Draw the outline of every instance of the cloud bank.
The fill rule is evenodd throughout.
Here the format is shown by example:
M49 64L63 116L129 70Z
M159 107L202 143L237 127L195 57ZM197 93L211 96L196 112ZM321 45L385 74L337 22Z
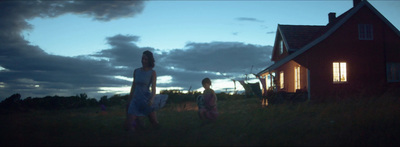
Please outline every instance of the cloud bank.
M132 1L44 1L10 1L0 2L0 54L0 100L5 98L15 93L19 93L24 97L42 97L50 95L70 96L86 92L90 97L98 98L103 95L111 95L115 93L99 93L103 87L117 87L130 86L131 81L124 79L131 79L133 70L141 66L140 60L143 51L148 50L153 51L156 62L156 69L158 77L169 77L168 82L161 82L156 86L163 87L180 87L184 90L201 88L200 82L205 76L214 79L232 79L239 78L245 74L251 72L255 73L263 69L269 64L272 47L248 44L237 42L229 42L187 43L183 49L176 49L166 52L162 50L149 47L140 47L135 44L141 37L130 34L117 34L106 38L110 48L102 50L94 54L75 57L67 57L48 54L39 47L32 45L22 37L21 31L34 28L26 20L38 17L55 17L69 13L87 16L96 21L111 21L115 19L126 17L133 17L140 14L144 8L144 1Z

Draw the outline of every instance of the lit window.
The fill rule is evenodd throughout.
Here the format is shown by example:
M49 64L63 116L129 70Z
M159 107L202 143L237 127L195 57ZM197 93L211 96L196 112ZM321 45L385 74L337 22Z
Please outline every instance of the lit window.
M282 70L280 73L280 89L283 89L284 87L284 74Z
M295 90L300 89L300 66L296 66L298 67L295 67L295 73L294 71L295 75Z
M387 78L388 82L400 82L400 63L387 63Z
M347 81L347 77L346 62L333 62L333 82L345 82Z
M281 39L280 43L280 47L279 45L280 49L280 53L283 54L284 46L283 45L283 41Z
M372 24L359 24L358 26L359 36L359 40L373 40L373 29Z

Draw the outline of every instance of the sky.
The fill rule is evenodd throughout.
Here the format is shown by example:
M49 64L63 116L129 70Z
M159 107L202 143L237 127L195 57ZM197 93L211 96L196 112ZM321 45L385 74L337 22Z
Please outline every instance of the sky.
M328 13L333 12L338 16L354 6L352 0L289 0L251 0L247 1L233 0L207 1L193 0L157 0L143 1L139 0L67 1L63 0L57 1L48 0L42 1L5 0L0 2L0 101L16 93L21 94L23 98L29 97L60 96L73 96L85 92L89 97L98 99L103 96L112 96L116 94L128 94L132 83L134 69L141 67L141 56L144 50L152 51L156 60L154 69L157 74L157 94L161 90L173 89L185 91L202 91L201 80L206 77L212 80L212 88L217 92L233 92L236 85L236 90L243 91L243 87L238 83L231 80L246 80L246 74L249 83L259 82L252 74L257 73L272 64L270 58L278 24L299 25L326 25L328 21ZM398 29L400 28L400 0L370 0L368 1Z

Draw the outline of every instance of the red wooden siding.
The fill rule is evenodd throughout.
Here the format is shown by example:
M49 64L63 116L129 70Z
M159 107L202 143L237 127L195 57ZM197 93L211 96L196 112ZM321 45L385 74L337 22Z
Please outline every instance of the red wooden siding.
M355 93L360 92L371 92L374 90L378 90L386 85L386 61L394 61L399 62L400 60L399 48L400 44L400 37L393 32L384 22L369 9L367 7L363 7L331 35L329 37L294 59L297 62L310 70L311 97L317 97L329 94L346 93L351 92ZM333 82L333 70L332 63L335 62L347 62L347 82L338 84ZM373 24L373 40L358 40L358 24ZM385 51L388 53L385 60Z

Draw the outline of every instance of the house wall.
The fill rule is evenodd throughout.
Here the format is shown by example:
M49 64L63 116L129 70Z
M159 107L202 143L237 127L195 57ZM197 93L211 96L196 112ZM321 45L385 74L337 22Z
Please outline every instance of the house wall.
M271 60L276 62L277 61L278 61L284 58L288 55L288 51L287 50L286 45L283 45L283 53L280 53L280 41L282 40L282 36L280 34L279 30L277 31L276 40L274 44L272 59Z
M296 66L300 66L300 85L301 89L306 91L307 89L307 69L296 62L292 60L287 63L276 69L276 78L277 82L278 90L282 91L291 92L296 92L295 89L295 79L294 70ZM284 71L284 88L282 89L278 86L280 86L280 72L283 71Z
M308 50L294 59L297 62L310 70L311 98L322 98L328 96L334 96L340 94L345 94L365 92L378 92L381 88L386 86L386 64L385 60L399 61L400 59L399 49L400 37L394 33L392 31L378 16L374 14L367 7L362 8L338 29L326 39ZM333 83L333 70L332 63L335 62L347 62L347 82L338 84ZM373 24L373 34L374 40L358 40L358 23L368 24ZM385 58L384 52L390 53Z
M306 68L303 66L301 66L300 71L300 80L301 82L300 86L302 91L307 91L308 89L308 78L307 74L308 76L307 68Z

